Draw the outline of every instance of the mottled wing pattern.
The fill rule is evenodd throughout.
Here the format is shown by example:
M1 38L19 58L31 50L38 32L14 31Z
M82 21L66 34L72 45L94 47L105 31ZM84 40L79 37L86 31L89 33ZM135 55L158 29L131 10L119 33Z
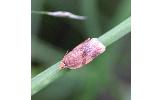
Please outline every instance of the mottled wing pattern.
M67 54L65 55L62 61L62 64L63 62L65 68L76 69L76 68L80 68L82 65L87 64L91 61L97 56L103 52L105 51L105 46L95 38L90 39L89 37L88 39L83 42L77 46L71 51Z

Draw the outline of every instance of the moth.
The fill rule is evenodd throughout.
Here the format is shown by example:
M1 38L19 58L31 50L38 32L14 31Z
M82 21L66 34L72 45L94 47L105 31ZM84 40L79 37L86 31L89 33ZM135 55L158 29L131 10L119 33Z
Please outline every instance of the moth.
M63 58L60 63L60 66L63 70L64 68L75 69L80 68L84 65L89 63L90 62L99 55L103 53L105 50L105 46L96 38L89 38L74 48L73 50L68 53L67 52Z

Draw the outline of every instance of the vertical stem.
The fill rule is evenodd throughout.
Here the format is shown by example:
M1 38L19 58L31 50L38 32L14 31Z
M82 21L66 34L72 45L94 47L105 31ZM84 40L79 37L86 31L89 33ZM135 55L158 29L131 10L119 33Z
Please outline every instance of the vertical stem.
M99 33L101 32L99 23L98 18L99 17L98 13L97 0L82 0L81 2L82 10L83 14L87 16L87 20L85 22L86 26L85 24L86 28L86 34L89 36L95 37L101 35ZM92 33L94 34L91 34Z

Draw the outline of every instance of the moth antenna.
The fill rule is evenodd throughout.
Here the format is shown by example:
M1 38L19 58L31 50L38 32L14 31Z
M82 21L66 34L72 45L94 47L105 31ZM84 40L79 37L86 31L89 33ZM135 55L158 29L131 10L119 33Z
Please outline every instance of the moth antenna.
M69 53L68 50L67 50L64 56L68 54Z
M84 41L84 42L88 41L92 38L89 38Z

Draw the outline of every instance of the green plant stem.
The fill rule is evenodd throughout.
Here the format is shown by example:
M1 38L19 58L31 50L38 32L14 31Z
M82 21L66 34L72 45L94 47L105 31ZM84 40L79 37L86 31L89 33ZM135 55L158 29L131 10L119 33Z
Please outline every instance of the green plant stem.
M104 34L98 38L105 46L108 46L122 37L131 31L131 18L130 17L128 18L124 21L109 31Z
M32 79L32 84L31 82L32 88L31 93L32 95L36 93L45 87L52 82L58 77L63 74L63 69L62 71L59 67L59 63L61 62L57 62L57 63L53 65L33 78ZM128 18L120 24L111 30L107 32L103 35L98 38L105 46L108 46L122 37L131 31L131 19L130 17Z
M59 76L63 73L63 69L62 71L59 67L59 63L61 62L57 62L57 63L53 65L44 71L39 74L33 78L32 79L32 85L31 83L32 87L31 85L32 90L31 93L32 95L36 93L41 90L41 89L45 87Z

